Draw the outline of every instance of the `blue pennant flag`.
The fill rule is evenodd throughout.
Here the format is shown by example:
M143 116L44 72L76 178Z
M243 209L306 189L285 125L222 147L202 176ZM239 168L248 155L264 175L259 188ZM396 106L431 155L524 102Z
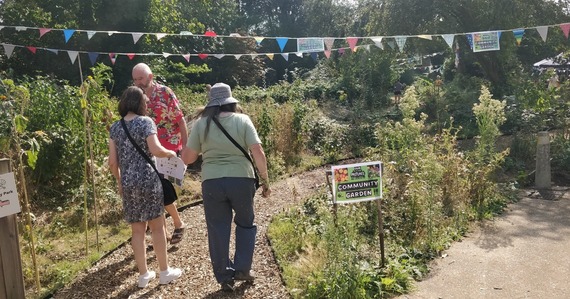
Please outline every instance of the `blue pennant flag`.
M67 43L75 31L76 30L70 29L65 29L67 30L62 30L64 31L65 41Z
M311 52L311 54L310 54L314 61L317 61L318 56L316 52Z
M89 52L88 54L91 64L94 65L99 55L99 53L95 52Z
M286 44L288 40L288 38L276 38L276 40L281 50L282 51L283 51Z

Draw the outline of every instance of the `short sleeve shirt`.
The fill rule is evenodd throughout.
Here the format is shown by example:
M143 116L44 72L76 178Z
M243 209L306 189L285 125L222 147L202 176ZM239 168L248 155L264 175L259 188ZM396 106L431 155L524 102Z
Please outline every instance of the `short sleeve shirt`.
M207 139L205 136L205 130L207 123L207 118L201 118L195 122L192 128L186 146L196 151L202 153L202 180L204 180L227 177L243 177L254 178L254 172L252 164L244 155L223 133L212 120L210 124ZM234 113L233 114L219 118L220 123L234 139L239 144L247 151L251 145L261 143L256 130L251 120L246 114Z
M169 150L178 151L182 148L179 122L183 116L183 112L180 108L178 99L174 93L169 87L156 83L154 89L147 105L147 115L153 119L157 127L157 136L162 146Z

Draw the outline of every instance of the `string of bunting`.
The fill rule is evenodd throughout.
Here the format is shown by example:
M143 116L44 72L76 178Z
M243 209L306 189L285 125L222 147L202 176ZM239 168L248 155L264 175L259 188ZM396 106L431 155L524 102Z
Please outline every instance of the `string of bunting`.
M258 46L265 40L272 39L276 41L281 51L280 53L250 53L236 54L220 53L214 54L202 53L196 54L164 53L123 53L78 51L1 43L8 58L12 56L15 48L26 48L34 54L39 50L45 50L56 54L60 52L67 52L73 64L79 53L86 53L93 65L100 55L108 55L114 65L118 56L126 56L131 60L136 56L162 56L166 58L172 56L182 56L188 63L193 55L203 60L211 56L220 59L226 56L232 56L238 60L243 56L255 57L264 55L273 60L275 55L280 55L287 61L290 55L301 57L305 54L310 54L315 60L318 53L323 52L326 57L330 58L331 52L336 51L342 55L348 48L355 53L360 47L369 50L370 44L357 45L359 41L367 39L372 41L377 48L384 49L384 43L388 44L392 49L397 49L402 53L408 38L418 38L431 40L435 37L442 37L449 47L453 46L455 35L465 35L471 48L475 52L500 50L499 41L503 32L512 32L519 46L526 30L534 29L539 33L543 41L546 43L549 27L560 27L567 40L570 32L570 22L561 24L547 25L514 29L464 33L382 36L356 37L309 37L305 38L271 37L242 36L236 33L228 35L217 35L213 30L208 30L203 34L194 34L188 31L183 31L178 34L168 33L155 33L87 30L71 29L61 29L0 25L0 30L11 27L17 31L38 30L40 39L49 32L56 31L62 31L66 44L75 33L85 32L90 40L96 33L104 33L110 36L116 34L130 34L135 45L143 35L154 35L158 41L166 36L186 36L216 38L254 38ZM297 41L297 52L283 52L285 45L291 40ZM333 48L334 40L344 40L349 47Z

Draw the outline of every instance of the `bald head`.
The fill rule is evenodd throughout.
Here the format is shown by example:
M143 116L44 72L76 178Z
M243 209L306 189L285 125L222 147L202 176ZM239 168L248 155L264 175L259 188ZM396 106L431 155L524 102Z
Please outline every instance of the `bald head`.
M144 63L140 63L136 65L135 65L132 70L132 77L135 85L145 90L149 88L151 86L153 77L152 71L148 65Z

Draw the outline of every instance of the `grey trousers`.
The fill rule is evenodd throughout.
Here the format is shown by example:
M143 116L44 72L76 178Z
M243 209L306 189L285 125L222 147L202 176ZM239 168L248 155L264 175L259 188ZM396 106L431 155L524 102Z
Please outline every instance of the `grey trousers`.
M254 214L253 199L255 192L254 179L248 178L236 178L232 177L206 180L202 182L202 190L209 245L209 251L214 274L219 283L232 280L235 271L246 272L251 270L257 227L254 222ZM230 258L229 251L232 218L236 225L235 234L235 250L233 262Z

